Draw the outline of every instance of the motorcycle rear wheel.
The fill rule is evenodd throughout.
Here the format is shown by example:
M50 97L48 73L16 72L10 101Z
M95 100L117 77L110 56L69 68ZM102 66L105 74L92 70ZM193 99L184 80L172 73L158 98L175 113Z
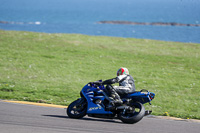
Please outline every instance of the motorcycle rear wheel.
M85 101L80 102L80 99L79 99L77 100L76 100L69 105L66 112L67 112L67 114L70 118L74 118L79 119L85 116L87 112L87 104L85 99L81 99Z
M136 123L138 122L144 117L145 113L145 109L143 105L144 104L142 104L138 102L136 103L133 104L133 105L135 109L135 110L131 112L127 112L121 111L118 115L119 118L122 122L130 124Z

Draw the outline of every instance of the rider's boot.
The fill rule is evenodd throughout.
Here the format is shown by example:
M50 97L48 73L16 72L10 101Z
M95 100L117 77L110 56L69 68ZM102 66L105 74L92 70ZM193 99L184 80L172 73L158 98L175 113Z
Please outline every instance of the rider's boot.
M120 99L120 97L116 92L115 94L113 93L112 92L111 97L108 98L110 98L110 102L108 106L107 105L107 109L111 110L114 109L115 109L115 107L120 105L124 102Z
M111 102L115 104L122 104L123 102L118 94L115 92L116 93L112 93L111 96L113 100Z

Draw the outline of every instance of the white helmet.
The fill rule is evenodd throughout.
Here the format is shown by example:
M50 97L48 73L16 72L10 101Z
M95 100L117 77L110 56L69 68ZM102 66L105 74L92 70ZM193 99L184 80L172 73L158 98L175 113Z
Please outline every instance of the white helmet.
M122 66L119 70L118 68L117 75L117 76L122 75L128 75L129 73L128 69L123 67Z

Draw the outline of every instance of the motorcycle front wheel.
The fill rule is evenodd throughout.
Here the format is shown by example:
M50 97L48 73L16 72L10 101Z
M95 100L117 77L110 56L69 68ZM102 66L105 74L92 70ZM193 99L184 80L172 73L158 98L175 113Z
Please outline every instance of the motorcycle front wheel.
M145 113L145 109L143 105L144 104L139 103L138 101L137 103L133 103L133 105L134 111L121 111L118 115L119 118L122 122L132 124L138 122L144 117Z
M79 119L85 116L87 112L87 103L86 99L82 97L83 98L81 98L77 100L76 100L69 105L67 109L67 114L70 118L74 118Z

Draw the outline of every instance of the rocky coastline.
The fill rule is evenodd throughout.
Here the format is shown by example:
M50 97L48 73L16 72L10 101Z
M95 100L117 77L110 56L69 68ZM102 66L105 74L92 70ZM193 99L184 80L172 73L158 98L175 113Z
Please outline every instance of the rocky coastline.
M117 24L132 25L146 25L161 26L191 26L200 27L200 24L187 24L172 22L151 22L153 23L145 22L138 22L124 21L100 21L97 23L102 24Z
M140 22L124 21L100 21L96 23L101 24L116 24L131 25L146 25L161 26L187 26L200 27L200 24L187 24L172 22L150 22L152 23L146 22ZM0 21L0 23L5 24L22 24L22 22L14 22ZM40 22L29 22L31 23L27 23L30 24L40 24Z
M8 24L10 22L4 21L0 21L0 23L4 24Z

